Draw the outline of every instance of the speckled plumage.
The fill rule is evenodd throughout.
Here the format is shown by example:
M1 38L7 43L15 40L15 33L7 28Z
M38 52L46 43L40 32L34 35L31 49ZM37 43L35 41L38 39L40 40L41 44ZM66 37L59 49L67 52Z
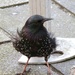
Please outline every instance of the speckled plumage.
M56 42L55 38L51 37L50 36L46 30L45 27L44 29L39 32L41 33L36 33L38 34L34 35L33 36L28 38L28 36L24 36L26 35L22 33L22 36L21 33L19 37L21 38L21 39L14 42L13 44L16 49L16 50L20 52L28 57L36 57L34 56L41 57L46 57L50 55L50 54L53 50L53 48L54 50L56 46ZM36 38L35 39L36 36L38 37ZM44 33L45 31L45 35ZM38 36L36 35L40 35ZM28 35L29 35L29 34L28 33Z
M44 38L38 38L36 41L35 39L33 40L28 39L24 37L25 38L21 37L21 40L17 40L14 44L14 47L17 48L15 49L28 57L31 57L36 56L40 57L44 56L45 57L49 55L50 55L50 54L55 47L55 45L53 41L55 40L55 38L51 38L47 33L47 36L42 37Z

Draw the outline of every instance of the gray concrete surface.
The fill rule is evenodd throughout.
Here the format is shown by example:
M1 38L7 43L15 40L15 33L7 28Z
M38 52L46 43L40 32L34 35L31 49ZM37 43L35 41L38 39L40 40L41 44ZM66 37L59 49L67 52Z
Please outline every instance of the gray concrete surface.
M74 9L75 5L75 0L65 0L67 1L63 0L55 0L58 2L71 11L75 13L75 7Z
M28 13L29 9L29 8L28 4L26 4L22 6L18 6L4 9L0 9L0 18L1 16L0 21L0 26L7 30L8 32L10 30L12 32L16 32L16 29L19 28L21 29L24 24L25 24L25 22L27 19L29 15L29 11Z
M71 67L71 70L70 75L75 75L75 65Z
M24 3L30 1L28 0L0 0L0 7L3 7L12 5Z
M61 8L62 7L54 3L51 5L51 17L55 19L51 22L51 30L57 37L70 37L71 38L71 37L75 37L75 16L72 16L72 14L66 11L66 13L63 8ZM62 3L63 7L65 4L66 3L66 7L70 6L70 9L69 9L71 11L71 6L73 9L72 2L70 0L67 0L67 2L65 0L63 0L64 3L62 3L62 0L59 0ZM75 4L75 0L73 0ZM71 5L67 4L70 3ZM56 0L57 1L57 0ZM75 11L75 10L74 10ZM75 13L75 12L74 13Z
M0 26L7 30L8 31L15 33L16 33L16 29L18 28L21 29L27 19L29 15L29 4L24 4L26 5L17 6L9 8L1 9L0 10ZM74 26L75 22L75 17L71 15L71 14L67 12L68 13L64 12L61 8L60 10L59 7L55 4L53 3L51 6L51 16L55 19L52 21L51 28L52 32L56 33L55 34L55 36L64 37L75 37L75 24ZM21 54L19 53L13 48L11 43L6 44L0 45L0 75L14 75L16 73L22 72L22 71L24 67L24 65L20 64L18 64L18 59L20 58ZM52 75L69 75L70 73L71 66L75 65L75 59L71 59L71 60L64 62L56 64L52 64L52 66L53 66L59 70L56 70L52 68ZM44 65L29 65L27 69L31 67L32 68L30 74L28 75L47 75L47 67ZM8 39L7 36L5 36L5 32L4 34L0 29L1 34L0 32L1 37L0 35L0 41L6 40ZM64 74L60 74L59 72L60 71ZM0 0L0 4L2 3L4 3ZM13 0L10 1L14 1L12 2L10 3L13 3L15 1ZM3 39L3 36L6 38ZM19 1L21 1L21 0L17 0ZM10 4L9 1L8 4ZM7 0L3 0L5 1ZM16 0L14 0L16 1L18 1ZM71 0L67 0L69 1ZM5 6L5 3L4 4Z

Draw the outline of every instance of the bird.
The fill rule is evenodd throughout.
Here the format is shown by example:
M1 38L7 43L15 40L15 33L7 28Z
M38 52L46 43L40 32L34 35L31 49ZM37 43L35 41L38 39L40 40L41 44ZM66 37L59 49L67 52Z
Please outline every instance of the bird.
M36 15L38 14L34 15L31 15L33 16L29 17L25 24L21 30L22 31L17 31L19 38L16 38L14 42L13 43L14 48L18 51L22 53L24 55L28 57L28 59L23 71L22 74L26 71L26 68L28 64L30 58L33 57L44 57L45 60L47 65L49 74L51 74L50 71L50 67L48 62L48 58L53 50L56 49L56 41L55 37L52 37L50 32L50 35L49 33L45 27L44 26L44 22L51 20L53 19L51 18L46 18L40 15Z
M53 33L49 33L44 25L45 22L48 21L52 20L52 18L47 18L43 16L36 14L37 15L33 15L28 18L25 24L19 32L17 29L17 34L14 38L13 36L11 37L13 46L17 51L28 57L27 64L26 62L23 72L19 75L23 75L26 71L26 69L28 65L28 63L31 57L44 57L44 59L48 68L48 71L49 75L51 75L50 66L48 62L48 58L49 58L52 51L56 49L57 44L56 43L56 38L50 34L52 34Z

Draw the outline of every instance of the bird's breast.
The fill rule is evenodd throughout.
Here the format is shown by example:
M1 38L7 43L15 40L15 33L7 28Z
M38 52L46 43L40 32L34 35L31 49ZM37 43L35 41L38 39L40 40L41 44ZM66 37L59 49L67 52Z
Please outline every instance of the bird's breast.
M21 36L21 40L19 40L14 43L13 42L13 46L14 46L16 50L29 57L38 56L39 57L51 55L49 54L51 53L53 49L53 45L56 44L54 40L53 42L53 39L49 37L49 36L46 31L41 30L41 32L40 30L37 34L33 34L30 32L23 32Z

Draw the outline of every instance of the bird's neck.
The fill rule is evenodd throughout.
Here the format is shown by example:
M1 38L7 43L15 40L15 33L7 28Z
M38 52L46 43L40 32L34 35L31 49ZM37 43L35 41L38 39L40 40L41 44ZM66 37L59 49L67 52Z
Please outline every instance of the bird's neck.
M37 34L40 30L42 28L38 27L36 28L31 28L29 29L32 34Z
M48 33L47 32L46 28L44 26L39 29L38 27L35 31L35 29L25 28L23 32L23 33L25 36L26 37L30 39L34 39L34 40L46 37Z
M32 34L37 34L42 28L43 30L43 24L39 25L37 22L35 26L35 23L31 25L30 24L28 28Z

